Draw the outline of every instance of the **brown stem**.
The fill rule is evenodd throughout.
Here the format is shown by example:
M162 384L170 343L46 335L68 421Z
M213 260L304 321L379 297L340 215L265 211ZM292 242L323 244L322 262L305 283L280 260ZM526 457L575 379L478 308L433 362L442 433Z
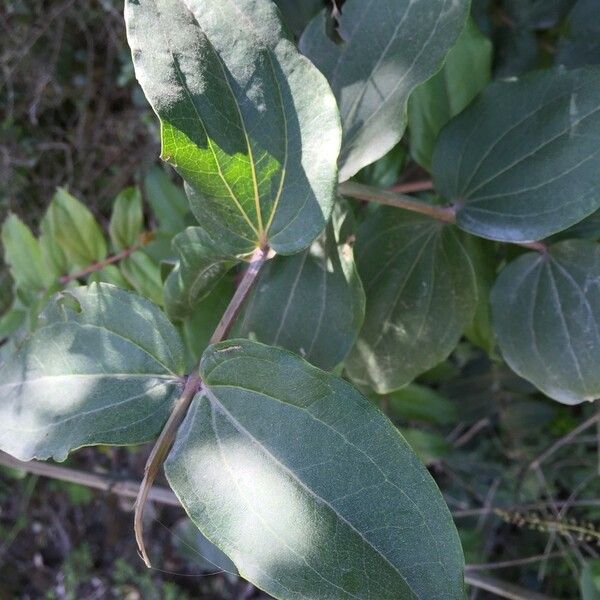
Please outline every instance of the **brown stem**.
M428 191L434 189L432 180L425 180L423 181L417 181L400 183L390 187L388 191L396 193L413 193L423 191Z
M100 475L36 460L24 462L17 459L4 452L0 451L0 465L40 476L81 485L127 498L136 498L140 486L139 482L127 479L122 479L108 475ZM174 506L180 506L179 500L170 489L161 487L154 487L149 490L148 499L163 504Z
M193 373L188 378L184 389L151 452L146 463L143 479L136 498L134 518L134 531L140 554L146 565L151 566L145 547L143 536L143 513L145 504L161 466L171 448L178 429L189 408L194 397L200 391L202 384L200 377L197 373ZM273 254L268 247L256 249L251 257L249 266L214 333L209 342L215 343L223 340L226 336L259 274L266 260Z
M453 207L445 206L438 206L417 200L412 197L390 191L377 189L366 185L350 181L346 181L338 186L340 194L367 201L379 203L400 208L425 215L448 223L454 223L456 219L455 211Z
M219 342L225 339L243 304L248 294L255 282L264 264L273 254L268 247L256 249L251 257L249 266L226 310L216 328L210 340L210 344Z
M365 201L378 203L395 207L425 215L444 222L452 224L456 224L456 209L452 206L439 206L420 201L406 195L397 193L389 190L382 190L352 181L346 181L338 186L338 190L340 194ZM531 242L509 242L516 245L545 254L548 250L547 245L540 241L533 241Z
M155 235L150 232L141 235L139 242L130 247L110 256L103 260L92 263L83 269L74 273L62 276L58 280L61 285L64 285L72 281L83 278L108 266L118 262L128 257L151 241Z

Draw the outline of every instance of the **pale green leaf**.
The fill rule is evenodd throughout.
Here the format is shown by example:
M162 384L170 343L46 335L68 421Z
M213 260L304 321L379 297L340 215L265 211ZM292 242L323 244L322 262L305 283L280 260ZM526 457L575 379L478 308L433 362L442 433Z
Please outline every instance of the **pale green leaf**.
M53 280L52 275L45 268L39 243L30 230L16 215L12 214L2 224L1 236L4 254L4 259L10 268L10 272L17 287L27 291L42 291L52 284Z
M115 250L117 251L132 247L138 242L143 228L143 217L142 200L140 190L136 187L129 187L121 191L115 200L113 207L109 228L110 239Z
M41 316L38 328L0 368L0 448L21 460L55 458L62 461L71 450L87 445L104 444L132 444L151 440L161 429L180 390L180 377L183 373L183 351L177 332L158 308L143 298L106 284L94 284L56 294Z
M582 600L600 600L600 559L591 559L586 561L581 572L580 581L580 587L582 598Z
M489 82L491 77L492 55L492 45L489 39L480 32L473 20L469 19L466 27L455 45L449 53L441 70L425 83L419 86L412 94L409 101L408 110L411 155L420 165L429 170L436 140L441 129L450 119L460 113Z
M147 254L144 249L140 249L129 256L120 262L120 268L121 272L130 286L143 296L149 299L156 304L163 305L163 284L161 273L160 265Z
M275 597L288 600L304 598L401 600L442 598L449 600L464 598L462 551L452 519L435 483L400 434L372 404L346 382L316 368L289 352L244 340L233 340L207 348L200 366L203 388L192 404L165 465L167 478L186 510L203 534L231 558L241 575Z
M421 421L438 425L448 425L454 423L457 419L457 412L454 404L449 400L430 388L412 383L401 389L396 391L385 397L385 401L389 408L389 414L395 418L405 422L410 421Z
M460 227L471 233L495 240L519 242L537 240L563 230L600 208L600 67L575 70L551 69L534 73L519 79L497 82L489 86L477 100L446 127L439 137L433 161L433 172L436 189L448 200L458 205L457 222Z
M355 342L364 318L365 303L364 292L356 270L352 249L342 229L348 214L346 208L338 207L334 213L333 222L326 228L326 233L307 250L293 257L277 257L265 266L232 331L232 336L249 338L272 345L278 345L295 352L316 366L329 371L343 360Z
M336 163L341 137L338 112L334 98L324 78L308 60L300 55L281 22L279 12L270 0L128 0L125 10L129 40L137 76L152 106L160 117L162 133L162 157L173 165L186 181L192 209L202 226L217 243L225 235L236 248L236 254L249 253L258 245L268 242L278 253L293 253L304 249L321 233L328 219L334 199L337 174Z
M88 208L63 188L58 188L45 214L45 219L48 235L52 236L54 243L59 245L66 258L70 263L82 268L94 262L104 259L107 253L107 246L103 231Z
M179 233L189 224L189 203L185 194L182 189L176 186L162 169L157 166L149 170L144 179L144 188L147 199L158 222L160 228L164 231L174 234Z
M230 269L238 263L239 259L218 244L200 227L189 227L173 239L173 247L179 257L179 261L166 280L164 287L164 302L167 313L171 319L182 320L190 315L198 303L210 293L215 286Z
M379 393L387 393L402 387L446 358L456 346L465 328L473 319L477 301L477 293L473 268L456 230L452 227L419 215L407 214L392 207L382 207L373 213L358 231L355 249L359 274L364 284L367 299L365 321L357 342L346 361L346 367L353 380L362 385L369 385Z
M342 118L344 137L340 159L340 182L348 179L362 168L383 156L401 139L407 124L407 102L412 91L436 72L461 32L468 14L469 0L432 0L417 2L409 0L380 0L376 2L361 0L348 0L343 4L337 32L343 41L337 43L327 35L325 11L311 22L304 32L300 41L300 48L327 77L337 98Z
M492 304L494 325L503 357L515 372L535 385L547 395L566 404L575 404L600 398L600 301L600 248L596 243L580 240L572 240L553 245L548 254L526 253L503 270L492 292Z

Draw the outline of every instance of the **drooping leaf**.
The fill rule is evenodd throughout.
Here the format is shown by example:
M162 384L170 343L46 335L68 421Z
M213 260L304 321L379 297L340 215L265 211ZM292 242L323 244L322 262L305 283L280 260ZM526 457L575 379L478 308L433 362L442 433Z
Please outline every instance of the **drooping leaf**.
M217 243L200 227L189 227L173 239L173 246L179 257L179 261L165 282L164 291L164 300L167 313L171 319L182 320L191 314L198 303L210 293L215 286L228 271L240 260Z
M410 97L408 111L411 155L420 165L429 170L436 140L441 129L450 119L460 113L489 82L491 76L492 46L490 40L481 33L473 21L469 18L467 25L455 45L449 53L441 70L425 83L419 86Z
M440 67L446 55L458 38L468 14L469 4L468 0L432 0L417 2L406 0L379 0L375 2L360 0L346 0L338 20L338 32L342 42L338 44L327 35L325 11L313 19L304 32L300 41L300 48L327 77L337 98L342 118L344 137L340 159L340 181L347 180L365 166L382 157L401 139L407 124L406 108L409 96L416 87L431 77Z
M99 444L132 444L150 440L159 432L179 391L180 377L183 373L183 352L177 333L161 311L145 299L106 284L92 284L55 295L41 316L38 328L0 368L0 448L21 460L53 458L64 460L68 452L81 446Z
M303 0L299 2L298 0L274 0L281 12L284 21L290 30L298 37L299 37L308 23L324 6L324 0Z
M53 281L51 276L45 268L39 243L29 228L15 215L11 214L2 225L1 236L5 261L9 265L11 274L17 287L29 291L40 291L46 289Z
M497 82L489 86L473 104L446 127L439 138L433 161L433 172L436 188L445 198L458 205L457 222L460 227L471 233L495 240L520 242L540 239L563 230L600 208L600 67L575 70L551 69L534 73L521 79Z
M462 552L451 517L433 481L401 435L371 403L347 383L312 366L289 352L244 340L233 340L207 348L199 370L204 383L181 427L165 467L170 484L200 531L232 559L240 574L277 598L454 599L464 598Z
M234 337L247 337L267 344L281 346L300 355L316 366L329 371L343 360L354 343L364 319L364 292L356 270L352 249L344 232L345 220L348 216L347 207L338 206L335 211L332 222L327 228L326 233L307 250L293 257L277 257L265 266L232 331Z
M109 233L113 247L117 251L132 247L138 242L143 226L143 214L141 192L137 187L129 187L121 191L115 200L109 227Z
M386 393L400 388L447 357L457 344L465 328L473 319L477 298L473 268L455 229L426 217L405 213L393 207L383 207L374 212L358 231L355 249L359 274L364 284L366 296L366 314L364 324L356 344L346 361L346 367L353 380L362 385L370 385L379 393Z
M102 229L88 208L63 188L58 188L52 199L44 217L48 235L52 237L54 245L59 245L61 250L69 264L82 268L96 261L100 261L106 257L107 251L106 241Z
M492 292L492 304L494 324L503 357L515 372L534 384L548 396L566 404L575 404L600 398L600 329L600 248L596 243L580 240L570 240L552 246L548 254L526 253L503 270Z
M171 163L186 181L192 209L202 226L217 243L224 235L237 249L236 254L247 253L266 241L279 253L295 253L307 247L323 230L332 208L337 180L336 164L341 135L336 103L326 81L310 61L300 55L280 19L279 12L270 0L128 0L125 11L130 44L137 76L148 98L161 120L163 158Z
M567 31L565 37L560 40L557 50L556 63L571 68L579 67L587 65L600 64L600 22L598 18L598 4L596 0L578 0L568 16L566 25Z
M144 179L144 188L148 202L161 230L174 234L178 233L190 224L188 216L190 212L189 203L183 190L176 186L162 169L157 166L149 170Z

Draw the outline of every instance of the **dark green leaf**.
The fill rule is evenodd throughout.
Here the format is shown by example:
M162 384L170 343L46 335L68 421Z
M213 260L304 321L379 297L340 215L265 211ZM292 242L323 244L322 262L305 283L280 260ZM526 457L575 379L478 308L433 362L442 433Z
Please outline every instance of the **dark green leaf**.
M129 187L120 192L115 201L110 222L109 231L112 244L115 250L119 251L133 246L139 242L139 238L143 227L143 214L141 193L137 187Z
M440 434L425 431L415 428L401 428L400 431L413 450L424 464L429 465L447 456L452 447L450 443Z
M477 294L473 268L455 229L425 217L409 214L392 207L383 207L376 211L359 229L355 249L359 274L364 284L367 299L365 321L357 343L346 361L348 372L354 380L363 385L370 385L379 393L385 393L401 388L419 375L445 359L455 347L467 325L472 321L477 301Z
M319 370L286 351L243 340L234 340L207 348L201 364L202 389L193 402L165 465L168 480L199 529L234 561L240 574L277 598L305 598L424 599L443 598L448 600L464 598L462 553L454 525L436 485L394 426L364 397L344 381Z
M343 5L338 30L342 42L338 44L327 35L325 12L315 18L307 27L300 41L300 48L327 77L337 98L342 118L344 137L340 159L340 182L348 179L365 166L382 157L401 139L407 124L406 110L408 98L414 88L428 79L439 69L447 53L456 41L464 25L470 3L466 0L429 0L425 2L412 2L408 0L379 0L375 2L360 0L347 0Z
M132 444L151 440L159 431L169 414L174 399L179 392L180 377L183 373L183 354L180 340L174 328L158 308L143 298L106 284L92 284L55 295L41 316L38 329L0 369L0 448L22 460L53 458L64 460L69 451L86 445L103 444Z
M284 347L301 355L314 365L326 370L332 369L344 359L355 341L364 318L364 292L356 270L352 249L341 232L348 212L339 206L334 212L333 220L322 237L303 253L292 257L277 257L266 265L242 310L242 314L232 332L234 336L255 339L261 342Z
M251 252L256 246L267 242L279 253L295 253L307 247L323 230L332 207L337 179L336 163L340 142L340 126L335 100L324 78L310 62L300 55L281 22L279 12L270 0L147 0L141 2L130 0L126 4L126 22L137 76L150 102L161 119L163 158L171 163L186 181L192 209L204 229L218 242L225 236L236 246L236 254Z
M591 559L586 561L582 570L580 578L580 587L582 596L582 600L600 600L600 559Z
M534 73L521 79L494 83L466 110L449 124L440 135L433 161L433 172L437 190L447 199L458 205L457 223L462 229L486 238L515 242L536 240L563 230L600 208L600 69L588 68L570 71L552 69Z
M557 64L561 64L571 68L596 64L600 64L600 21L598 17L599 6L597 0L578 0L569 15L567 21L567 35L559 42L556 60Z
M503 270L492 292L493 318L501 352L510 367L521 376L530 381L550 397L567 404L575 404L600 398L600 332L598 326L600 319L600 247L592 242L573 240L560 243L552 247L548 255L526 253Z
M307 24L324 6L326 0L274 0L281 12L284 21L290 30L298 37L299 37Z
M457 413L454 404L449 400L430 388L416 384L410 384L405 387L390 394L387 400L390 415L403 421L422 421L439 425L447 425L456 421Z
M182 320L191 314L199 301L206 297L220 280L240 260L213 241L205 230L199 227L189 227L173 239L173 246L179 257L179 262L167 278L164 288L164 300L167 313L171 319Z
M429 170L436 140L441 129L450 119L460 113L489 82L491 76L492 44L478 29L470 18L467 26L450 52L442 69L428 81L417 88L410 97L408 110L411 154L420 165Z

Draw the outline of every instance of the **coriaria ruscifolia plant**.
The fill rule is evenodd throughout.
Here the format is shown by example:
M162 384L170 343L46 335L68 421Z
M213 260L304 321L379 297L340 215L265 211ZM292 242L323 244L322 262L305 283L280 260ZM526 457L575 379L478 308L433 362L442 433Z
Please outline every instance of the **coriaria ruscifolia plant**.
M156 171L149 177L158 229L144 234L140 193L127 189L116 202L110 228L111 256L103 232L86 208L60 189L42 222L39 240L14 216L5 222L1 237L16 289L13 306L0 323L2 336L14 332L0 359L0 448L20 459L64 459L72 451L86 445L155 442L136 508L136 535L146 562L141 525L144 500L162 462L171 487L200 531L231 558L241 575L277 598L458 599L464 597L463 554L450 514L432 478L399 432L366 396L397 391L450 355L464 335L559 403L575 404L600 398L600 233L594 213L600 208L600 68L554 68L490 84L491 45L468 18L469 0L347 0L334 18L316 2L306 2L306 14L288 2L265 0L126 0L125 19L137 78L160 121L162 156L182 177L189 203ZM411 156L431 173L435 192L419 199L365 185L370 172L393 160L408 123ZM209 344L202 309L223 305ZM247 263L235 293L224 288L227 272ZM359 212L353 198L389 205Z

